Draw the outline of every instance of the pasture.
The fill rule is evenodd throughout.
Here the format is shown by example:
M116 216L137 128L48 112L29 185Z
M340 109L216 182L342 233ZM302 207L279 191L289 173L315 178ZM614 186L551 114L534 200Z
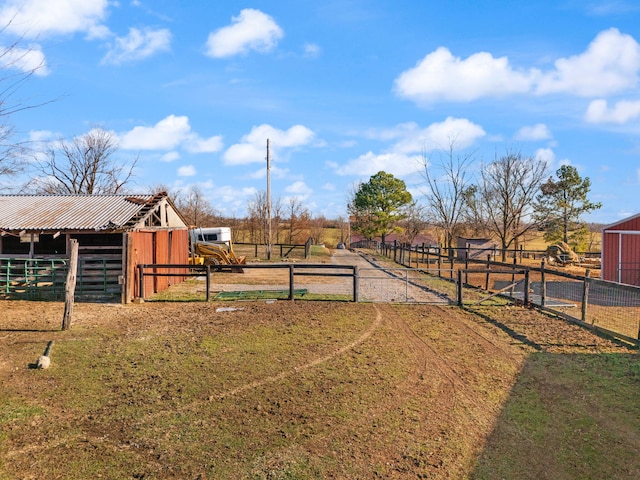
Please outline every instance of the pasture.
M331 302L142 303L129 305L77 304L72 329L60 332L63 305L55 303L4 301L0 329L0 479L62 478L67 479L225 479L420 478L441 479L640 478L640 365L638 351L553 317L517 307L485 307L472 312L448 306L335 303ZM34 364L49 340L54 340L49 370L34 369ZM235 311L216 311L220 306L240 308Z

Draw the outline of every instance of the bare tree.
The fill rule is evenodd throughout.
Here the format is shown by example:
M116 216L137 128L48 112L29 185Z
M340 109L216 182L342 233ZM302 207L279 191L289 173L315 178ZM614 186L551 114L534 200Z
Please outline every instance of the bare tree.
M308 210L303 205L299 199L293 197L289 199L289 218L288 243L293 244L301 239L299 238L304 235L304 232L308 232L311 216Z
M483 204L486 209L488 226L500 241L502 250L502 260L506 261L506 251L512 246L517 249L518 243L525 233L537 227L534 217L534 202L546 175L546 162L528 157L524 157L521 153L509 151L502 157L483 167L481 171L481 180L477 191Z
M327 220L323 215L317 217L310 220L310 236L313 240L314 244L319 245L324 243L324 237L326 232Z
M27 159L32 147L31 142L16 142L13 137L14 129L10 122L11 116L21 111L39 107L52 102L54 100L25 104L16 96L22 86L35 75L46 72L46 65L43 58L39 52L33 49L23 47L24 38L20 37L10 44L0 47L0 190L14 190L16 186L15 182L9 181L16 175L23 172L28 164ZM0 35L4 34L11 23L11 20L0 29Z
M280 229L282 213L282 204L279 198L271 203L272 241L268 243L268 227L267 196L265 191L260 191L255 194L253 199L248 202L248 215L246 221L246 226L250 233L251 241L262 244L278 243L280 235ZM277 242L272 242L274 238Z
M46 151L44 160L40 161L37 168L40 175L31 181L31 186L37 193L52 194L114 194L124 192L126 186L133 176L133 172L138 160L137 156L128 164L118 162L114 157L118 149L117 139L114 133L100 128L94 128L85 134L70 141L61 140L49 146Z
M428 160L423 153L423 170L422 174L428 190L425 194L428 207L427 215L431 223L441 231L445 248L451 253L455 237L461 233L462 215L464 210L465 192L470 182L469 168L474 160L474 153L461 154L455 150L455 141L451 141L447 150L441 152L438 160L433 162Z
M416 237L426 229L427 225L425 208L413 201L405 210L406 217L398 223L402 229L401 240L411 245L416 238Z
M205 196L201 189L197 186L192 186L187 192L179 197L174 201L177 207L191 226L200 227L208 227L217 226L220 222L220 215L212 206Z

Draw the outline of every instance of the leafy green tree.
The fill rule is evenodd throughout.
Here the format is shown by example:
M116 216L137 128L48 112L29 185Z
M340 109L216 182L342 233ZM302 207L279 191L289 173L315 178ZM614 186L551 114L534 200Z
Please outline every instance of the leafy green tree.
M588 229L586 223L581 220L581 216L594 210L601 208L602 204L598 202L592 202L587 198L591 185L589 177L582 178L575 167L568 165L563 165L556 172L557 181L551 177L540 187L541 193L537 196L536 213L537 217L545 226L545 240L550 242L563 241L576 248L583 245L588 235Z
M387 234L392 233L395 229L397 222L406 217L402 208L412 203L412 195L407 191L405 182L384 171L381 171L371 177L367 183L361 183L357 188L348 206L349 213L357 218L353 229L370 239L380 235L384 243Z

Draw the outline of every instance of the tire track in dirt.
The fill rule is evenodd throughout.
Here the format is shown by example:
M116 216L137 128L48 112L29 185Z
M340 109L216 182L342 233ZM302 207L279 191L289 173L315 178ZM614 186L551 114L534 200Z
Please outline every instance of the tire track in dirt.
M352 342L329 354L299 366L295 366L276 375L267 377L261 380L257 380L218 395L219 400L231 396L236 395L244 391L249 390L282 380L288 376L298 373L324 363L354 348L368 339L382 323L382 313L378 307L374 306L376 313L376 317L368 330Z

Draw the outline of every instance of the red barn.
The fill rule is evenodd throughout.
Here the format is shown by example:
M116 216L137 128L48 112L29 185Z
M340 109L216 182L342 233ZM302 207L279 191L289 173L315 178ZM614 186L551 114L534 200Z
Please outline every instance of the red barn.
M640 214L638 214L607 226L603 228L602 237L602 279L632 285L640 286Z

